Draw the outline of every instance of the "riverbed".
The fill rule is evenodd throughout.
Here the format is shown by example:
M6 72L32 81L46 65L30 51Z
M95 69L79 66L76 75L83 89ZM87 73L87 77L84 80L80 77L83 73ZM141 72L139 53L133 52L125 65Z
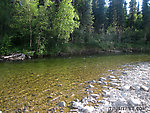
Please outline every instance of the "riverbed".
M10 62L0 63L0 84L1 82L0 89L1 93L0 94L0 111L7 112L13 112L25 110L27 112L51 112L51 110L58 112L65 111L63 112L69 111L70 101L83 98L86 94L85 87L87 86L88 82L92 80L96 80L101 77L105 77L112 72L109 70L114 70L123 68L122 65L147 61L150 61L150 55L141 54L143 55L112 55L92 56L70 57L59 58L59 57L55 58L51 58L39 59L29 60L21 62ZM58 103L65 100L66 105L62 108L58 107ZM103 87L98 87L94 91L94 93L101 93ZM100 101L102 98L100 96Z

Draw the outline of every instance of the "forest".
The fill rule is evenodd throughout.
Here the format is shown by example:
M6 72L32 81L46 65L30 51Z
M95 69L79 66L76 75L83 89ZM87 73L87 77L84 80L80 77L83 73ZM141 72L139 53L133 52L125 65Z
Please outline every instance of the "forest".
M145 52L150 51L150 0L142 0L142 6L140 6L139 2L135 0L131 0L129 3L129 8L127 5L127 1L125 0L66 0L0 0L0 55L8 55L8 54L21 52L25 54L31 52L38 56L43 55L49 55L56 56L65 54L74 54L95 53L102 51L106 51L119 50L125 52Z

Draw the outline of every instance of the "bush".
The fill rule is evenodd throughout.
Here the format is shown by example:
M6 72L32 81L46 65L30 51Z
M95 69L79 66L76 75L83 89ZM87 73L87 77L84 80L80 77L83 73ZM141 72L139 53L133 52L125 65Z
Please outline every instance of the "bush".
M12 37L7 36L9 35L4 35L4 36L0 42L0 54L4 55L8 55L9 54L11 50L10 50L12 45L11 44L11 39Z

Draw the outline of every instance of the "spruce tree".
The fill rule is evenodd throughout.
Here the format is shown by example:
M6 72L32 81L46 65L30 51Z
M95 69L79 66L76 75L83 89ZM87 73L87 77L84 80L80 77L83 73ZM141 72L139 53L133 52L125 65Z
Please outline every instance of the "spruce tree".
M137 14L137 12L136 8L137 10L136 5L136 0L132 0L130 1L130 5L129 8L130 6L129 19L129 27L134 29L135 25L136 18Z
M143 0L142 12L143 16L143 25L145 33L144 38L145 40L150 41L150 5L149 0Z
M105 11L105 0L96 0L98 1L94 0L93 3L93 7L94 21L94 27L96 32L98 33L101 31L99 30L104 30L105 20L106 20Z

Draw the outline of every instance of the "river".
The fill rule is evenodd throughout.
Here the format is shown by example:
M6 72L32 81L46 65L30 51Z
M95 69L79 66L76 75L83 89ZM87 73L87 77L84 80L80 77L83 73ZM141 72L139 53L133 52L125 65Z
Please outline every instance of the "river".
M25 109L31 112L46 112L57 106L60 101L65 101L69 106L69 102L77 98L81 99L83 95L84 97L85 92L82 88L86 86L87 81L93 80L97 80L99 77L104 76L110 74L109 70L122 68L121 65L129 63L135 63L139 62L150 61L150 55L142 54L134 55L112 55L90 56L70 57L58 58L60 57L52 58L38 59L28 60L21 62L10 62L0 63L0 101L0 111L7 112L16 112L14 111ZM101 87L95 91L99 92L101 91ZM65 107L67 108L63 108L64 111L69 109L69 107Z

